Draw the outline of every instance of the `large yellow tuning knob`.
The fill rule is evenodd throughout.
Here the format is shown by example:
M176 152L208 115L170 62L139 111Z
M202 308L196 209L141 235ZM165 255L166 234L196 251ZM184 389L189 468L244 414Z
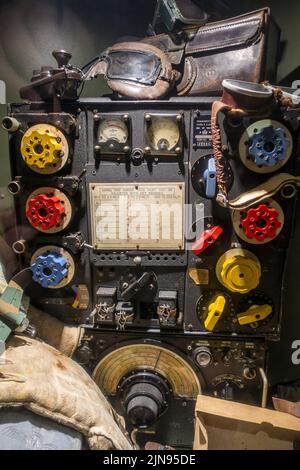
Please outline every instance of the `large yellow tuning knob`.
M239 324L242 325L247 325L262 321L269 317L272 313L273 309L271 305L270 305L264 304L266 305L253 305L245 312L241 313L237 316Z
M216 325L225 311L226 304L226 300L225 296L221 295L219 295L214 302L211 303L208 307L208 314L205 320L204 325L206 330L210 331L214 331Z
M54 126L46 124L38 124L29 128L25 133L22 139L21 146L21 154L26 164L35 172L49 174L59 171L66 162L68 155L68 143L63 133Z
M246 294L254 289L259 285L261 274L261 266L259 261L256 256L247 250L239 249L233 249L225 253L219 260L216 267L216 272L219 282L232 292L242 294Z

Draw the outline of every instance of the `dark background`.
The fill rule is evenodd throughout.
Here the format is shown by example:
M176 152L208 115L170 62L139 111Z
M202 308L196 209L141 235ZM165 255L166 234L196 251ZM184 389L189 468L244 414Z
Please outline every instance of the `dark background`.
M18 89L29 80L33 70L43 65L54 65L54 60L51 55L52 50L63 48L73 53L71 62L81 67L106 47L125 37L143 37L154 12L155 0L0 0L0 79L6 83L7 102L18 101ZM299 204L295 236L292 242L288 271L288 288L285 299L282 339L281 344L271 345L270 377L272 383L300 379L300 365L293 365L291 359L293 342L300 339L300 206ZM265 2L257 0L230 1L229 17L270 5L274 17L282 28L282 50L277 79L289 85L292 79L300 78L299 62L300 56L300 39L299 34L300 2L296 0L270 0ZM1 129L0 134L1 163L0 180L0 230L3 230L3 220L6 225L11 213L12 201L6 190L7 183L10 179L7 140L7 135ZM94 80L85 87L84 95L99 96L105 89L105 85L99 80ZM3 103L0 107L0 115L6 114L6 108Z

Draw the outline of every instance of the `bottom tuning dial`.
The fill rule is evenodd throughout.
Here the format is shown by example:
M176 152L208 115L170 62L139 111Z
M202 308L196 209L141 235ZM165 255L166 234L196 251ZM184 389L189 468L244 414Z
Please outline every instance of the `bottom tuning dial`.
M149 371L133 371L119 384L119 391L122 395L127 417L133 426L140 429L147 428L153 425L159 417L167 408L170 394L170 390L167 381L156 373Z

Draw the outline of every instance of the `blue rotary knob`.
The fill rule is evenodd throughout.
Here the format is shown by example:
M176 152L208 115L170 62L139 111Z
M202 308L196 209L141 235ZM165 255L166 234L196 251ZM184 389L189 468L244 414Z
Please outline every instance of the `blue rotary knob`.
M249 153L257 166L272 167L277 165L281 161L286 160L288 149L290 145L289 139L286 136L284 129L280 128L275 128L272 126L268 126L261 131L256 133L250 140Z
M58 286L64 278L68 272L68 265L67 261L65 257L55 252L51 252L38 256L31 266L31 270L33 274L33 280L40 284L41 286L45 288Z

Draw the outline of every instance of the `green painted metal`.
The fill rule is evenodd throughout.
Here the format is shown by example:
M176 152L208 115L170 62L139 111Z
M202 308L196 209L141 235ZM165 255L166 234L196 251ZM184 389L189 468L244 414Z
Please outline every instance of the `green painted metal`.
M26 315L22 309L22 305L23 291L20 286L13 281L10 281L0 298L0 341L5 342L11 333L11 332L22 325L26 317Z

